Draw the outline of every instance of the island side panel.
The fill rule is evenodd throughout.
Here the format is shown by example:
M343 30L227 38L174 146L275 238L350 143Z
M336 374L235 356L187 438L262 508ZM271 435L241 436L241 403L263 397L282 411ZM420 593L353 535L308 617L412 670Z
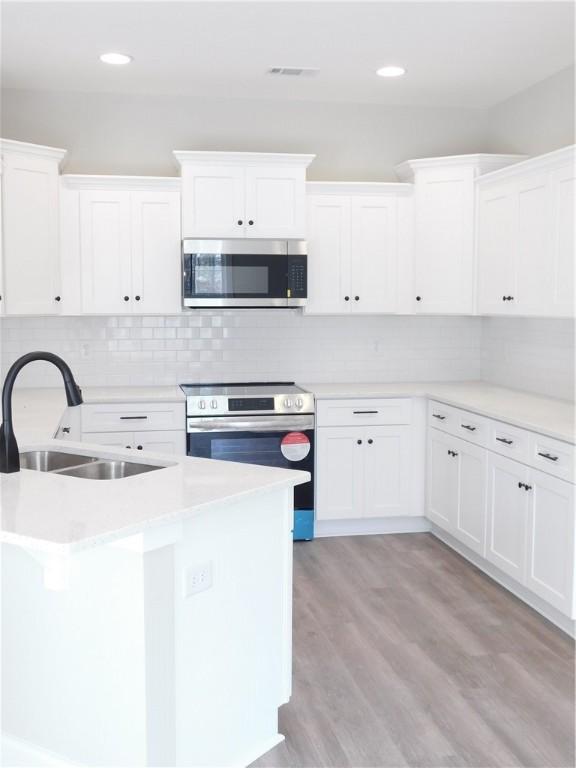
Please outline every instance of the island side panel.
M183 539L175 545L175 611L176 665L176 765L181 766L246 765L280 741L277 728L278 707L289 697L291 666L292 535L293 489L289 488L260 495L207 512L184 523ZM209 564L212 571L212 586L204 591L185 596L191 572L202 564Z
M31 754L45 750L80 764L101 766L146 765L145 654L143 563L141 554L108 547L99 547L69 556L67 586L58 592L44 586L44 568L40 557L14 545L2 544L2 732L25 743Z

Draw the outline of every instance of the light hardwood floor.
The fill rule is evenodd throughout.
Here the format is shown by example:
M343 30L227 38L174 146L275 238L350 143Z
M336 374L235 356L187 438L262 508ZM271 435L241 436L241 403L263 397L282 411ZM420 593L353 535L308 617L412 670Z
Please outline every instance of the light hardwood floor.
M428 533L324 539L295 544L294 680L292 701L281 710L280 729L287 740L252 765L267 766L428 766L540 766L544 768L574 766L574 648L571 640Z

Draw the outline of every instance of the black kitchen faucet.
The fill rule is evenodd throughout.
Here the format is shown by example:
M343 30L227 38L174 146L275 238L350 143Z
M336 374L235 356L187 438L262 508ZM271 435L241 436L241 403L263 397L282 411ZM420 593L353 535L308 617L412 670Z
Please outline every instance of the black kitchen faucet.
M77 406L83 403L81 390L76 383L71 370L65 361L55 354L48 352L36 351L24 355L14 362L7 373L2 392L2 402L3 422L0 428L0 473L11 473L20 471L20 462L18 446L14 432L12 420L12 393L15 380L20 370L29 363L35 361L46 361L55 365L61 372L65 388L68 406Z

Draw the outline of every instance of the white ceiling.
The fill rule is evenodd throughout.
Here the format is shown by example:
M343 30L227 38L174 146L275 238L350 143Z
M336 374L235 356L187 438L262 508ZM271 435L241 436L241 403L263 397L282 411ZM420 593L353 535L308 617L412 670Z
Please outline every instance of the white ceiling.
M574 63L574 7L572 2L359 2L60 2L4 2L2 6L2 87L93 92L138 93L180 93L200 97L329 101L381 104L488 107ZM314 78L272 77L265 72L272 65L318 67L321 72ZM125 51L134 57L133 63L123 69L104 65L97 60L100 52ZM399 64L407 68L407 76L393 80L375 77L374 71L385 64Z

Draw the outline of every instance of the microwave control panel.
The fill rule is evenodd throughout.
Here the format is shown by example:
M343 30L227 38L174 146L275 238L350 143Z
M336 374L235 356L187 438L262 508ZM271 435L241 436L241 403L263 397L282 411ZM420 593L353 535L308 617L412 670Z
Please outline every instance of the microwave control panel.
M307 258L304 254L300 256L289 256L288 263L288 296L291 298L307 298Z

